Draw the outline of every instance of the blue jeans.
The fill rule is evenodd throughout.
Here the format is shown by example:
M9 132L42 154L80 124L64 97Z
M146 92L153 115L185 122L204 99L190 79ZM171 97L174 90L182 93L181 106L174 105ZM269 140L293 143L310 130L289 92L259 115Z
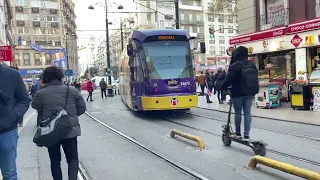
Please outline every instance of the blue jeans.
M241 113L243 108L244 116L244 127L245 131L244 132L244 136L249 136L250 132L250 128L252 119L251 112L251 108L254 97L252 96L247 96L243 97L240 97L232 98L232 102L234 107L235 113L235 121L236 133L241 133Z
M17 154L17 145L19 136L18 135L18 129L17 129L1 134L0 135L0 168L2 173L3 179L4 180L16 180L18 179L17 174L16 162Z

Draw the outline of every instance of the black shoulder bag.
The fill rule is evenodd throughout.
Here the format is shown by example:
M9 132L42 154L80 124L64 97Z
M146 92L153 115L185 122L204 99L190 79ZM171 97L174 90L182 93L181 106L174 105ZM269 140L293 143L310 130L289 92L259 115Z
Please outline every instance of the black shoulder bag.
M67 86L66 91L66 95L64 109L55 113L50 118L43 120L39 123L35 134L33 138L33 142L39 146L50 147L56 144L67 136L72 130L72 124L66 109L67 107L69 95L69 86Z

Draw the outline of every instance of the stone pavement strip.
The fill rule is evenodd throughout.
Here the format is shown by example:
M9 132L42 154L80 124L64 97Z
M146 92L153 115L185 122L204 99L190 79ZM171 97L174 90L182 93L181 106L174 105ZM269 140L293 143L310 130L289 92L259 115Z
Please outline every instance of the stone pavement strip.
M271 119L275 119L285 121L289 121L303 123L318 125L320 125L320 121L319 117L320 113L312 111L295 110L291 109L289 105L285 104L278 108L270 109L257 108L257 107L253 105L252 108L252 116L260 118ZM216 96L211 96L211 98L210 98L213 103L210 104L206 103L206 99L205 96L199 96L199 100L198 107L199 108L218 111L221 112L228 112L229 110L229 104L219 104ZM233 108L231 112L234 112Z

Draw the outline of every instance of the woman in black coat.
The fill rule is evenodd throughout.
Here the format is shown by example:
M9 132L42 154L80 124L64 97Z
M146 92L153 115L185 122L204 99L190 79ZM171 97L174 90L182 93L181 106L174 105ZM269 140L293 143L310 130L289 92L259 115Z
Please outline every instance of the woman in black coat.
M219 103L219 104L223 104L223 100L225 100L225 99L222 92L224 91L220 90L220 86L221 87L226 77L226 72L221 68L219 68L215 76L216 81L215 82L214 87L215 85L216 89L219 89L217 92L217 96Z

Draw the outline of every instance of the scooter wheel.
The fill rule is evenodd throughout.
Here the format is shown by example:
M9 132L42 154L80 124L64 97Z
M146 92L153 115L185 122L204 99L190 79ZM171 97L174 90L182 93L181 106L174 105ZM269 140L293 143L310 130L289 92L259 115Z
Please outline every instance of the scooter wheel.
M255 155L265 156L266 154L266 147L262 144L256 146L254 151Z
M225 146L230 146L232 141L231 141L230 137L230 133L223 133L222 136L222 140Z

